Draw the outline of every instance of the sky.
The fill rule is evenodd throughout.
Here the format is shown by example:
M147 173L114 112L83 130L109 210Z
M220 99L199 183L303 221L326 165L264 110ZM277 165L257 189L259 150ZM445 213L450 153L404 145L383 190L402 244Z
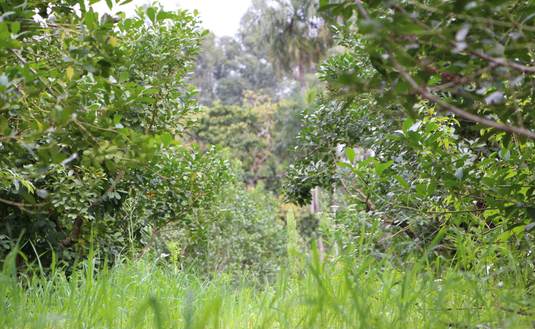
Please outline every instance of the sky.
M251 0L159 0L166 10L173 10L178 6L183 9L187 9L191 11L195 9L199 11L203 27L208 29L220 37L225 35L234 36L238 30L241 18L251 4ZM114 12L119 11L124 11L129 16L133 15L135 7L149 3L149 0L135 0L124 6L118 7L114 7ZM95 11L102 13L109 11L105 1L101 0L101 2L93 5Z

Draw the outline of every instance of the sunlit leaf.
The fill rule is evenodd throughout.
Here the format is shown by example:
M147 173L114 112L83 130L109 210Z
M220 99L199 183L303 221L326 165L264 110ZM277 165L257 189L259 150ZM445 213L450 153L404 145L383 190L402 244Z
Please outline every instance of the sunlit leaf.
M66 71L66 75L69 80L71 80L73 75L74 75L74 69L72 67L68 67Z

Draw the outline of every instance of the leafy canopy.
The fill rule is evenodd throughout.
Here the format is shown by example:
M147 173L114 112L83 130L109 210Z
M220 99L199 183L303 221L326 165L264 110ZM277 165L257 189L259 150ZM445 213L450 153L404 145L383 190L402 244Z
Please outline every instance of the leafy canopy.
M189 117L200 110L193 99L196 91L188 81L202 38L207 32L198 28L197 18L186 11L167 12L157 5L138 8L136 17L128 18L121 12L115 18L107 14L99 15L83 1L0 1L0 209L2 252L11 247L22 231L41 251L49 248L48 243L68 254L76 241L88 236L90 227L94 226L98 242L121 246L126 224L122 204L128 196L139 197L135 229L152 227L152 235L148 247L156 234L167 224L180 220L194 209L209 204L213 194L225 180L227 162L213 153L202 154L198 148L181 144L181 136L195 123ZM107 0L110 9L117 4Z
M310 201L310 189L318 185L330 190L342 190L357 205L368 211L379 211L383 222L402 227L413 238L432 237L443 226L458 226L481 234L498 232L499 240L507 240L515 233L530 232L534 226L533 194L535 187L533 151L535 132L533 98L535 87L532 77L533 69L533 4L525 2L491 1L478 2L429 0L400 2L366 1L347 1L343 3L321 2L320 11L333 21L341 15L348 23L338 26L339 43L347 48L347 53L327 60L321 70L322 78L329 83L329 91L317 108L302 112L304 127L301 134L303 156L289 168L289 182L285 188L288 198L302 204Z

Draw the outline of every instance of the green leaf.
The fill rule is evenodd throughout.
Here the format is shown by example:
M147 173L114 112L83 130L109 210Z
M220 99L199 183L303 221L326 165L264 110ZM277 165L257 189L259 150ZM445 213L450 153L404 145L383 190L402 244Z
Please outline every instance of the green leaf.
M369 163L372 162L376 162L376 159L373 157L371 157L367 159L360 162L358 162L359 166L364 166Z
M506 151L504 150L501 151L501 156L504 161L506 161L506 162L510 160L510 155L511 155L509 150L508 149L505 153L502 151Z
M95 73L96 71L96 69L92 66L87 64L83 64L82 67L86 70L92 73Z
M332 10L332 16L337 16L341 14L345 7L343 3L341 4L340 4L334 7L337 7Z
M161 136L162 143L164 144L164 147L167 147L173 138L171 134L167 133L166 133Z
M23 193L22 194L23 198L28 202L35 205L36 201L33 195L30 194L26 192L25 192Z
M90 12L85 13L84 17L85 21L85 23L88 27L92 27L94 23L94 13L92 11L88 11Z
M406 134L408 129L413 125L414 121L413 119L409 117L404 122L402 126L402 131Z
M113 6L112 0L106 0L107 5L110 10L114 7Z
M432 134L424 141L425 145L430 146L438 146L438 143L434 143L444 134L444 131L440 131Z
M428 195L432 195L435 192L437 184L436 183L433 179L429 184L427 189L427 193Z
M154 103L155 100L153 98L147 97L143 97L136 99L141 102L148 103Z
M144 22L141 20L137 20L133 25L132 23L132 27L133 29L137 29L142 26L143 26Z
M17 21L16 21L11 24L11 32L15 35L17 34L20 28L20 23Z
M327 4L327 1L320 0L320 7L318 8L318 12L323 12L328 10L343 5L337 4ZM321 4L321 2L323 2L326 4Z
M19 42L17 40L9 38L10 39L0 38L0 47L7 48L19 48L21 47Z
M154 22L155 24L155 19L156 15L155 11L153 7L148 7L146 11L147 15L153 24Z
M382 175L380 174L394 163L394 161L389 161L389 162L382 164L376 164L376 168L375 171L377 175Z
M394 175L393 177L406 189L409 190L410 188L409 184L405 181L405 179L398 175Z
M482 177L481 179L484 184L490 188L493 188L495 185L495 179L490 177Z
M406 133L407 137L408 137L414 141L415 143L413 147L418 148L420 148L419 144L416 142L421 141L423 141L423 136L416 132L411 130L407 130ZM410 127L414 127L414 124L413 126Z
M9 135L11 130L10 128L9 130L9 123L4 115L3 115L1 116L0 117L0 131L1 131L3 135Z
M352 6L348 6L342 11L342 15L345 20L349 20L353 15L353 8L350 7Z
M163 11L159 11L156 17L157 20L160 21L170 18L172 18L173 14L162 10Z
M535 221L535 208L530 207L526 207L526 212L533 221Z
M427 191L424 185L423 184L419 184L415 186L415 188L418 193L419 194L423 196L425 196L427 193Z
M437 129L438 127L437 123L431 122L426 125L426 133L429 134L433 131Z
M355 153L354 149L350 147L346 147L346 155L348 159L351 164L354 163Z
M338 161L337 166L342 167L353 168L353 166L351 164L343 162L339 162Z

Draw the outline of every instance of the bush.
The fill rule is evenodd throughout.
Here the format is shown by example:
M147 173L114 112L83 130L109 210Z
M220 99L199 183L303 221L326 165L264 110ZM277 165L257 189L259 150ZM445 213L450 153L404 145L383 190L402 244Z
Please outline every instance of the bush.
M184 222L178 225L173 233L168 234L165 238L169 240L167 248L175 261L179 260L183 268L193 265L199 271L210 274L215 273L222 273L234 271L251 273L258 277L271 276L280 270L280 266L286 263L286 243L287 239L284 224L277 212L279 207L277 199L270 193L265 193L261 185L251 189L245 187L241 180L242 175L241 162L235 161L233 167L233 174L234 180L221 190L211 208L197 211Z

